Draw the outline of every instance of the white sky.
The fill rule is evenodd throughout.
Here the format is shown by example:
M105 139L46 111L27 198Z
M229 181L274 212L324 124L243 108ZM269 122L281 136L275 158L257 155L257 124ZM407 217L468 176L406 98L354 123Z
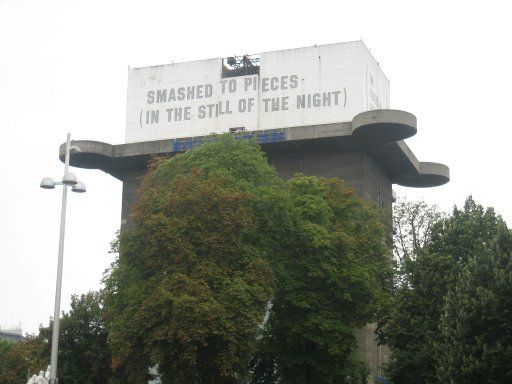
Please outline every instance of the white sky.
M58 179L62 176L63 166L58 159L58 148L70 131L73 138L122 143L124 139L127 67L160 64L363 39L391 81L391 108L410 111L418 117L418 135L407 141L419 160L446 163L451 169L451 183L442 187L418 190L394 187L398 194L414 198L422 197L449 211L454 204L461 205L469 193L484 205L492 205L512 224L512 206L510 195L510 105L512 98L511 10L508 1L313 1L214 1L0 0L0 132L3 138L0 142L0 326L20 325L25 331L36 332L40 323L46 325L53 312L61 196L61 190L46 191L39 188L40 179L46 175ZM87 194L69 194L63 283L62 310L69 310L70 294L99 289L102 273L114 258L106 252L120 224L121 182L100 171L73 169L88 186Z

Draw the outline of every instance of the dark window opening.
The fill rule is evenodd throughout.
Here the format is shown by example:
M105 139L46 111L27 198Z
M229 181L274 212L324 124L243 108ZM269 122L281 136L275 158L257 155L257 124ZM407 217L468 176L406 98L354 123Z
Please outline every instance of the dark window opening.
M222 76L223 78L239 76L245 76L250 75L259 74L260 66L260 60L259 56L255 55L245 55L241 56L233 56L223 59L222 72Z
M246 131L245 127L231 127L233 128L229 128L229 132L232 133L232 134Z

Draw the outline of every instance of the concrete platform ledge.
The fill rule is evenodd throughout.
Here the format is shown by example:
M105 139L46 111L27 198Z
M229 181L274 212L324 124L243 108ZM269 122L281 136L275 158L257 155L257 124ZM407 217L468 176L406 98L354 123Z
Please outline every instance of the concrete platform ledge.
M408 187L431 187L443 185L450 180L449 168L442 164L418 161L403 139L416 134L416 117L408 112L397 110L375 110L357 114L352 122L342 122L313 126L304 126L245 132L238 135L239 139L256 138L266 153L287 153L293 158L303 158L304 154L321 153L325 150L326 156L333 152L345 153L362 152L376 160L391 182ZM116 145L95 141L73 141L72 145L79 147L80 151L71 155L70 165L90 169L99 169L123 181L134 172L143 173L151 156L158 155L168 156L176 154L212 139L208 136L129 143ZM64 158L65 143L59 147L59 157L63 162Z
M72 141L70 145L78 147L79 151L71 153L70 161L70 165L82 168L93 169L103 169L107 165L108 165L114 155L114 150L115 146L107 143L95 141L84 141ZM65 144L62 144L59 149L59 159L64 162L65 150Z
M411 113L399 110L386 110L374 110L361 113L355 116L352 122L352 126L353 134L361 138L370 144L376 145L408 138L416 134L417 130L417 118Z
M401 174L395 176L393 181L397 184L407 187L425 188L444 185L450 181L450 175L449 168L443 164L431 162L420 162L418 172L408 172Z

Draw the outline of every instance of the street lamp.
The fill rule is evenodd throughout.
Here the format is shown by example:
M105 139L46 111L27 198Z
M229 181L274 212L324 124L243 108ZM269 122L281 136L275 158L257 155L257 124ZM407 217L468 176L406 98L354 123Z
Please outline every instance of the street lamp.
M40 187L46 189L54 189L56 185L63 185L60 227L59 247L57 273L54 314L54 320L52 338L50 378L50 384L57 384L57 379L56 377L57 369L59 333L60 319L60 307L62 279L64 242L67 196L67 187L70 186L72 191L82 193L87 191L84 183L77 180L77 178L74 174L69 172L69 159L71 151L80 152L79 147L71 147L70 142L70 135L68 132L67 137L65 156L65 166L64 175L61 182L57 182L52 179L47 177L41 180Z

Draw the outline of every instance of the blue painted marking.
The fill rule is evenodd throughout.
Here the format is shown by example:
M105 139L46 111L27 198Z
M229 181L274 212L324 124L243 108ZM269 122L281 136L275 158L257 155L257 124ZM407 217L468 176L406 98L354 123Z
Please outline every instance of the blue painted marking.
M236 140L250 140L255 138L259 144L263 144L279 142L285 141L285 132L278 132L260 133L256 135L250 133L238 134L234 135ZM210 142L216 139L211 137L209 138L199 139L184 141L175 141L172 145L172 152L182 152L202 144L206 142Z

